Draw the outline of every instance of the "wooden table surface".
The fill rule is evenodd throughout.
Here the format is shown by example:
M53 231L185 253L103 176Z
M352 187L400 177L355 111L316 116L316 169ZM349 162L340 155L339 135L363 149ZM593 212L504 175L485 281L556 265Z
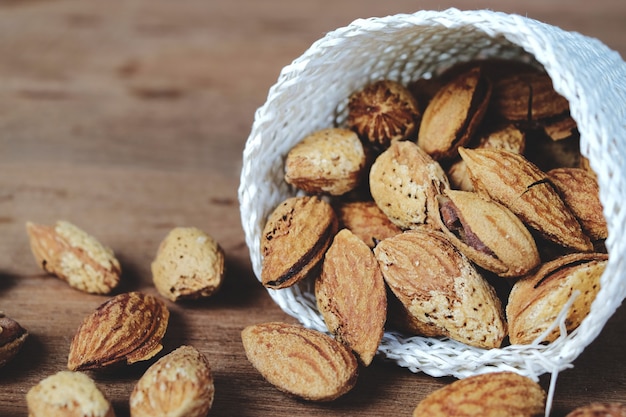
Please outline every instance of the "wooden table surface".
M33 260L24 226L27 220L50 224L61 218L77 224L114 249L124 269L121 291L139 290L156 295L149 267L161 238L174 226L197 226L215 237L226 251L227 273L222 291L208 300L178 304L167 302L171 312L164 353L184 343L193 345L209 358L214 375L216 394L211 416L370 416L409 415L423 396L453 380L414 373L379 359L362 371L356 388L333 403L309 403L286 396L267 383L246 360L239 334L245 325L272 320L295 322L274 304L253 275L240 223L237 195L242 152L257 108L262 105L280 70L326 33L357 18L450 7L485 8L518 13L597 38L626 56L626 2L610 0L456 1L311 0L303 2L273 0L185 1L155 0L0 0L0 309L26 327L31 334L19 356L0 370L0 416L27 416L25 393L39 380L65 368L70 341L81 320L109 297L78 292L59 280L44 274ZM577 406L593 401L626 401L625 308L621 307L599 336L558 379L552 416L563 416ZM142 363L116 371L89 373L112 402L118 416L128 416L129 391L150 363ZM548 377L540 380L547 390Z

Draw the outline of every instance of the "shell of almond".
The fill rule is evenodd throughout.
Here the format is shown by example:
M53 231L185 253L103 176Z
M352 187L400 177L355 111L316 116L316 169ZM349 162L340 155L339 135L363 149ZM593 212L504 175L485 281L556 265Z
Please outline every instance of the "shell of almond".
M592 303L600 289L600 279L608 261L608 255L600 253L575 253L566 255L545 263L534 274L519 280L514 284L509 296L506 312L509 323L510 340L512 344L530 344L553 324L561 311L575 291L579 292L568 311L565 322L567 332L574 330L588 314ZM545 336L544 343L553 341L561 334L558 326Z
M121 269L120 264L112 250L101 243L94 237L70 222L64 221L58 221L54 226L50 226L27 222L26 227L30 242L31 249L38 264L47 272L64 280L72 287L82 291L98 294L107 294L117 287L120 281Z
M28 331L21 326L18 322L11 318L7 317L4 313L0 312L0 368L16 356L22 347L28 336Z
M379 263L384 278L391 290L412 317L413 325L425 336L446 336L469 345L484 348L494 348L500 346L506 334L506 326L503 309L494 289L478 272L469 259L454 247L442 232L425 227L415 230L411 230L384 240L375 247L374 254Z
M536 243L531 234L521 220L506 207L494 201L484 199L476 193L456 190L447 190L438 200L442 230L454 245L470 259L480 266L503 277L518 277L528 273L539 265L540 258Z
M98 369L125 362L129 364L149 359L156 355L162 348L161 341L166 331L169 318L169 311L163 301L153 296L139 292L122 293L110 299L103 303L91 314L85 318L79 327L71 342L67 365L70 370L81 370Z
M61 371L43 379L27 392L26 401L30 417L115 417L114 411L109 401L91 378L82 372Z
M161 358L147 369L133 389L130 396L130 412L133 417L148 417L157 416L180 417L205 417L212 407L215 389L209 362L205 356L192 346L182 346Z

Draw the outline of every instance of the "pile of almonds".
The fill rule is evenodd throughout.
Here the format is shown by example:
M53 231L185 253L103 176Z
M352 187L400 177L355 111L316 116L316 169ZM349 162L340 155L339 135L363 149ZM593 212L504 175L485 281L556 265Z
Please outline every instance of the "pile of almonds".
M286 154L284 180L294 188L296 195L281 202L269 216L261 237L262 264L261 281L265 287L278 290L307 281L313 283L317 305L333 341L351 351L362 366L370 365L386 329L431 337L446 337L484 350L512 344L549 343L561 336L555 321L567 303L572 303L564 319L567 332L575 330L587 314L600 286L600 278L609 259L603 242L608 236L595 174L579 151L577 127L569 112L569 102L554 90L550 77L543 71L527 64L498 61L460 63L441 75L406 86L391 80L374 81L349 96L345 126L329 126L304 137ZM258 351L261 344L292 346L294 352L301 348L292 333L313 344L307 332L270 324L244 330L244 342L250 361L267 377L273 373L275 386L306 398L307 394L292 391L286 377L276 382L278 354ZM342 376L345 384L320 397L333 399L354 382ZM335 347L338 361L355 370L354 362L344 359L343 348Z
M96 416L111 417L115 415L110 403L91 378L83 371L97 371L115 366L153 359L163 348L162 341L167 329L170 313L164 301L158 297L135 291L121 293L108 299L83 320L73 337L69 349L67 369L45 378L28 391L26 398L30 416ZM183 345L163 356L150 366L136 384L129 398L130 412L133 417L164 415L197 417L206 416L213 404L214 386L209 360L193 346ZM60 221L52 226L27 223L27 229L34 258L43 270L67 282L71 287L84 292L96 294L109 294L120 285L121 275L120 263L111 249L103 245L95 238L70 222ZM152 265L153 281L160 295L172 301L209 297L219 289L224 277L224 252L212 237L194 227L178 227L171 230L161 243ZM16 322L0 313L0 367L17 355L29 333Z

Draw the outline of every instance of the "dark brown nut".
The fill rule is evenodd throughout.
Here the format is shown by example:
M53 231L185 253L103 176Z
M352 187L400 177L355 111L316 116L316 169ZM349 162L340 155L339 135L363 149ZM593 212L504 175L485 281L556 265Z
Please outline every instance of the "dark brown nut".
M442 230L454 245L471 260L481 267L504 277L518 277L527 274L539 265L540 257L536 244L531 234L519 218L504 206L494 201L482 198L477 193L454 190L446 190L443 195L438 197L441 226Z
M0 312L0 368L16 356L22 347L28 336L28 332L14 320L6 316L4 313Z
M579 326L583 319L588 315L592 303L600 288L600 278L608 261L608 255L600 253L577 253L566 255L545 263L532 275L518 280L514 285L510 293L506 310L507 318L509 325L509 336L512 344L529 344L553 325L557 317L575 290L580 292L568 311L565 321L566 330L570 332ZM561 333L557 325L542 341L551 342L558 338Z
M315 283L315 294L319 311L321 312L329 332L355 352L361 363L367 366L371 363L383 336L387 309L386 287L378 264L371 250L362 240L347 229L342 229L335 237L325 256L321 273Z
M421 119L421 113L416 99L406 87L396 81L388 80L381 80L369 84L349 97L347 122L349 127L356 132L363 141L381 149L385 149L394 141L410 139L415 136Z
M338 203L335 208L339 221L340 228L344 227L350 230L371 248L372 248L380 241L388 237L401 233L401 229L391 222L387 216L381 211L374 201L353 201Z
M384 240L377 245L374 252L386 282L393 293L411 315L413 327L425 336L446 336L469 345L484 348L495 348L500 346L506 334L506 325L502 305L493 288L478 272L469 259L455 248L442 232L426 227L421 227Z
M603 208L599 198L599 187L596 176L591 172L582 168L568 168L565 167L553 169L547 172L548 177L559 193L565 204L569 207L580 223L585 233L593 240L607 239L608 235L607 224L603 214Z
M458 380L435 391L422 400L415 409L413 413L413 417L447 417L451 416L466 417L500 417L504 416L527 417L534 417L543 416L545 411L546 393L539 384L529 378L513 372L497 372L477 375Z
M340 128L328 128L310 134L292 148L287 155L285 162L285 181L310 194L319 194L342 195L354 189L363 178L366 165L366 155L360 139L352 130Z
M324 255L338 230L338 220L333 209L330 204L314 196L290 197L279 205L270 215L263 231L261 239L262 263L261 281L264 286L275 289L283 288L293 285L308 276L320 266Z
M458 147L466 145L476 131L486 112L491 92L491 84L486 78L482 76L480 67L475 67L459 76L442 87L429 103L424 113L418 135L417 144L436 161L457 156Z
M356 383L358 375L358 363L356 358L346 346L326 334L297 325L275 322L246 326L241 335L246 356L251 363L267 381L283 392L311 401L331 401L350 391Z
M514 213L528 226L537 231L545 238L560 245L579 251L590 251L594 249L590 240L583 232L579 222L562 200L545 173L521 155L503 150L487 149L470 149L460 148L459 152L466 163L470 178L476 191L504 205Z
M377 205L389 218L392 222L402 229L410 229L435 221L436 197L444 189L449 187L448 180L440 165L418 146L414 142L405 141L393 142L389 148L379 155L370 170L370 190L373 198Z

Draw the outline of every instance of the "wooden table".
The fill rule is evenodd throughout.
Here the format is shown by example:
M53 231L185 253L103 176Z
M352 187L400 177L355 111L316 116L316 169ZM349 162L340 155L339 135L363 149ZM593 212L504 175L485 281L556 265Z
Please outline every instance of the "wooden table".
M164 352L183 344L192 344L209 357L215 378L216 394L211 416L372 416L409 415L422 397L454 379L417 374L378 359L362 373L354 390L331 404L306 403L282 394L266 382L246 360L239 335L244 325L273 320L296 322L275 305L253 275L240 223L237 195L242 151L257 108L262 105L281 68L299 55L326 32L358 18L455 6L449 1L310 0L306 2L239 0L224 1L110 0L105 2L73 0L2 0L0 8L0 309L26 327L31 334L21 353L0 371L0 416L27 416L25 393L43 377L65 369L70 340L82 319L109 297L80 293L61 281L41 273L31 254L24 226L27 220L50 224L59 219L71 220L114 249L124 269L122 291L139 290L156 295L149 268L161 238L174 226L197 226L214 236L226 250L228 270L223 290L206 301L167 305L172 312ZM625 309L621 308L573 366L559 375L552 416L563 416L575 407L595 400L626 402ZM623 55L626 51L626 3L611 0L507 1L456 2L464 7L497 9L521 14L598 38ZM143 363L117 371L90 374L113 403L117 416L129 416L128 399L131 388L149 364Z

